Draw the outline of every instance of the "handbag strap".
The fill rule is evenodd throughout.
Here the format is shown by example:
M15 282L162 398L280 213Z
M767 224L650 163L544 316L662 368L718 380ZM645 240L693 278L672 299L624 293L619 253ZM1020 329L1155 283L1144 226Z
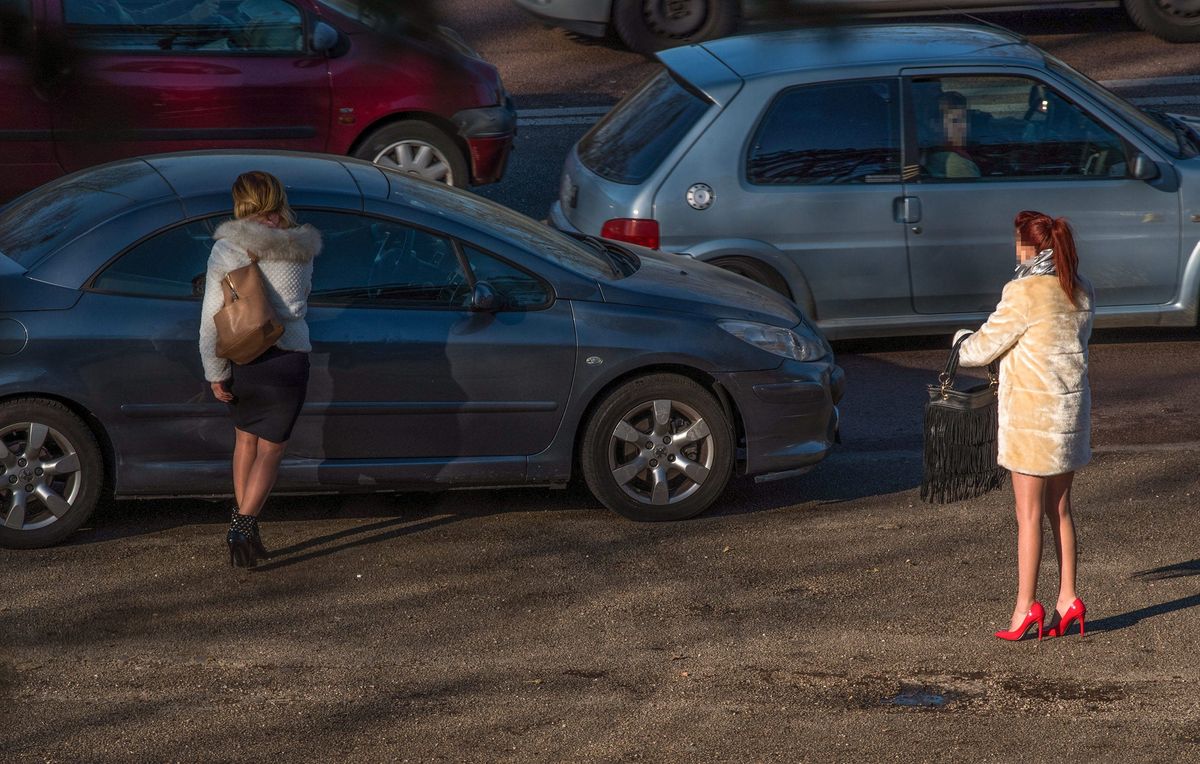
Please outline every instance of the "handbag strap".
M227 272L224 277L230 289L232 297L232 301L237 301L240 297L235 286L232 281L230 274L232 272ZM247 254L252 264L257 265L260 259L251 251L247 250Z
M938 378L940 387L943 394L949 389L953 388L959 364L960 346L971 335L967 334L958 339L952 347L945 368ZM997 387L999 376L999 361L995 360L988 364L987 368L990 384Z

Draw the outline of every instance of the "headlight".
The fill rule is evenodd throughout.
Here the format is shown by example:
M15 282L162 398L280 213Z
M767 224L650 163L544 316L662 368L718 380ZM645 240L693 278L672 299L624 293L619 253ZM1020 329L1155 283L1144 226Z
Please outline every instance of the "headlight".
M722 329L745 342L773 354L787 358L802 361L816 360L825 356L827 351L818 339L801 335L793 330L755 322L727 320L717 322Z

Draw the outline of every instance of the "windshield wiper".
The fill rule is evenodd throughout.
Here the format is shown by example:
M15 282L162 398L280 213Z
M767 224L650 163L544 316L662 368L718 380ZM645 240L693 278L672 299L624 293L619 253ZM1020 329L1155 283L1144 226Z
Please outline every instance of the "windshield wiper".
M620 258L600 239L591 235L579 234L577 238L605 257L615 272L614 275L626 275L624 264Z
M1189 125L1170 115L1158 110L1146 110L1146 112L1171 129L1175 136L1181 153L1193 156L1200 152L1200 148L1193 138L1193 132Z

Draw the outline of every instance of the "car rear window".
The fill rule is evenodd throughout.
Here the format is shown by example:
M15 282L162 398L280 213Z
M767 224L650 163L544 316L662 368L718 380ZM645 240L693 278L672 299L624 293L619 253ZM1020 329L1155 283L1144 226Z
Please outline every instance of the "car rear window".
M135 193L143 188L147 179L161 183L152 169L142 162L117 164L91 171L81 176L69 176L36 189L19 197L0 211L0 252L27 268L128 206L142 195ZM136 195L125 195L125 189Z
M579 158L588 169L606 179L623 184L638 184L647 179L712 104L700 95L676 80L669 71L665 70L651 77L618 104L581 139L578 148Z

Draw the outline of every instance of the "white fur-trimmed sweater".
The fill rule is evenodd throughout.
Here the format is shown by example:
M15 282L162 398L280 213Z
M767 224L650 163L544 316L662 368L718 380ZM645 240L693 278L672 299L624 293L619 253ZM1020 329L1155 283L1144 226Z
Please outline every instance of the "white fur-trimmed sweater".
M280 349L309 352L311 348L305 316L311 285L314 258L319 254L322 245L320 233L308 224L288 229L276 229L248 219L224 221L214 232L215 242L209 258L200 327L199 345L206 379L211 382L222 381L230 378L230 362L215 355L217 336L214 317L224 304L221 282L226 273L251 263L249 252L256 256L265 281L267 294L284 327L284 332L276 344Z

